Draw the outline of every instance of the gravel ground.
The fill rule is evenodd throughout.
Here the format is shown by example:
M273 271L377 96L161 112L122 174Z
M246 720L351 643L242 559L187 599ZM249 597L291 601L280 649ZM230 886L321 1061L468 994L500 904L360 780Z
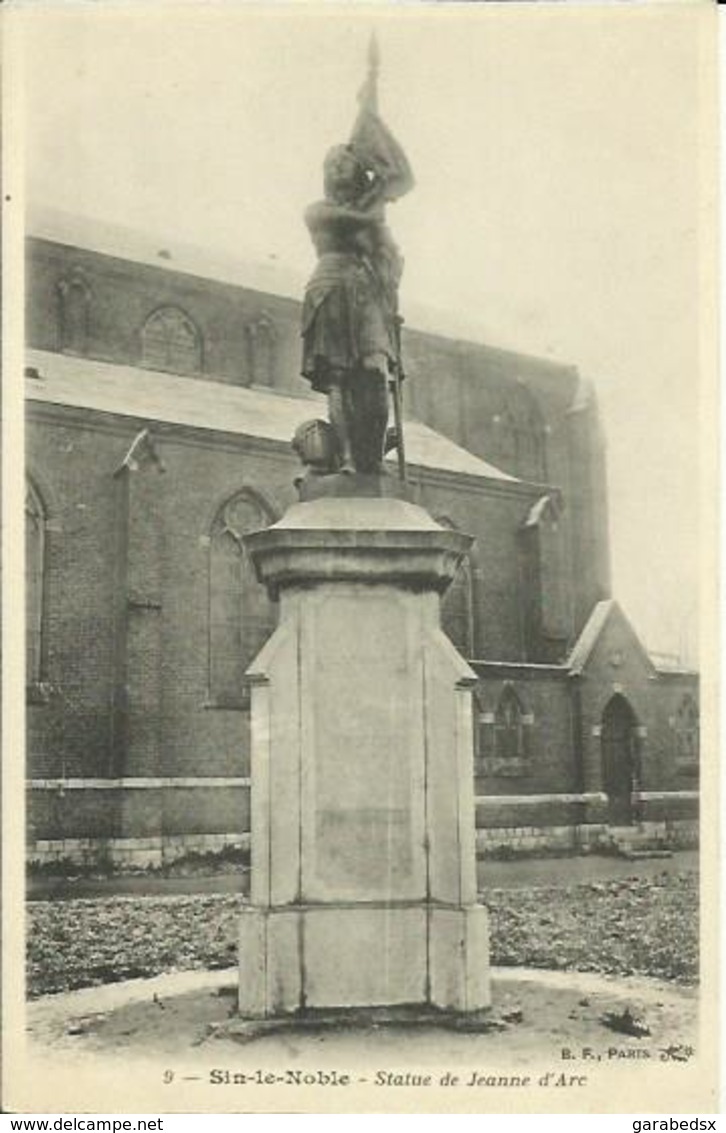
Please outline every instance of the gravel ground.
M698 876L694 870L562 886L534 886L487 890L485 900L491 911L491 948L493 964L625 975L653 976L687 985L697 981L698 945ZM235 962L237 914L246 902L239 894L167 896L116 896L106 898L32 902L28 908L28 983L30 997L173 971L226 968Z
M278 1059L282 1049L301 1058L307 1053L318 1059L373 1039L379 1058L386 1049L398 1066L403 1061L441 1063L442 1047L448 1045L455 1062L475 1050L484 1063L527 1065L568 1046L575 1051L587 1046L612 1065L623 1055L646 1053L657 1062L670 1047L675 1062L690 1061L696 1040L697 990L639 978L623 978L586 973L539 972L532 969L513 968L492 970L492 1025L480 1031L457 1031L443 1022L368 1024L359 1016L340 1028L288 1026L268 1035L258 1033L251 1048L236 1040L236 969L213 972L188 972L44 997L29 1006L28 1029L32 1043L59 1056L79 1057L105 1053L178 1059L193 1050L215 1062L223 1052L264 1060L266 1054ZM605 1025L609 1014L622 1012L625 1007L642 1023L644 1034L632 1035Z
M636 1103L644 1113L714 1113L716 1090L698 1045L698 989L641 978L514 968L492 970L492 1010L482 1030L458 1026L455 1018L381 1025L359 1014L328 1027L305 1025L292 1019L255 1034L254 1042L236 1014L237 970L189 971L41 997L28 1005L27 1076L11 1083L24 1112L276 1112L393 1112L424 1108L424 1112L520 1112L520 1105L535 1112L619 1113ZM349 1074L353 1091L301 1085L295 1076L310 1072L313 1082L328 1069ZM213 1075L231 1069L238 1084L219 1088ZM254 1075L270 1071L274 1085L255 1085ZM638 1032L620 1025L627 1018L638 1022ZM444 1071L449 1072L446 1090L437 1089Z

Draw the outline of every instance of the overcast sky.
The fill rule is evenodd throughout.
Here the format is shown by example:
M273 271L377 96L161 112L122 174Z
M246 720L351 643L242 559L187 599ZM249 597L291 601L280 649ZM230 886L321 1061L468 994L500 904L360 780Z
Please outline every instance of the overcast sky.
M446 310L480 340L576 364L596 384L608 439L614 592L651 648L676 651L688 627L692 653L698 566L697 524L699 336L702 332L699 257L708 254L703 222L708 100L703 78L714 39L712 6L424 5L255 7L236 4L117 6L37 5L25 14L27 195L36 202L224 252L287 266L305 277L314 259L300 214L320 193L320 161L329 146L348 137L364 72L368 35L375 27L382 51L380 109L409 153L418 183L414 192L390 208L389 220L407 261L401 302Z

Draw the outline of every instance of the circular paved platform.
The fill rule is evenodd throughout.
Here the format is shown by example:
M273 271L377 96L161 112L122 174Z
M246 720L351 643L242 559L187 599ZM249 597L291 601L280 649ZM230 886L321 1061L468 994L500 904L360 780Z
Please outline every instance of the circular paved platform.
M191 1058L204 1066L233 1058L236 1067L245 1062L280 1065L280 1059L319 1065L369 1059L384 1066L472 1065L508 1067L510 1071L547 1062L575 1070L589 1065L689 1060L696 1048L697 990L647 979L605 977L597 974L512 968L493 970L492 1027L469 1032L426 1018L385 1022L356 1015L338 1020L336 1026L289 1026L257 1035L253 1041L235 1031L237 969L213 972L182 972L44 997L29 1003L27 1019L32 1050L74 1062L123 1055L170 1061ZM636 1022L632 1030L647 1028L649 1034L629 1034L627 1012ZM618 1017L624 1017L623 1029L618 1029Z

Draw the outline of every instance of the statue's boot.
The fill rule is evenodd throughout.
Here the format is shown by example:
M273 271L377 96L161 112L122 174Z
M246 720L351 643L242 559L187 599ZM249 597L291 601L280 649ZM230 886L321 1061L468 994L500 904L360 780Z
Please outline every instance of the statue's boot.
M366 474L374 474L381 471L385 447L385 442L388 419L388 398L386 376L378 369L368 369L362 368L351 385L352 419L350 423L351 443L354 464L357 471Z
M331 424L336 432L340 454L340 472L349 475L354 474L355 470L350 431L350 417L351 413L349 388L336 384L330 388L328 395L329 416Z

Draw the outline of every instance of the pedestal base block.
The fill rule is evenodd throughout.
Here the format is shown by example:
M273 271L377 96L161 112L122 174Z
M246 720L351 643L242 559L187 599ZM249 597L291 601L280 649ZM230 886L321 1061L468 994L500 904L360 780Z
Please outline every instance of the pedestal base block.
M430 1003L439 1008L462 1012L473 1012L489 1007L491 1002L490 988L488 910L482 906L469 906L460 909L434 908L431 912L429 935Z
M240 923L240 965L239 1010L243 1017L261 1019L318 1010L405 1005L469 1012L489 1006L489 972L487 910L479 906L455 909L432 907L425 904L352 906L330 903L320 907L252 908L243 911Z

